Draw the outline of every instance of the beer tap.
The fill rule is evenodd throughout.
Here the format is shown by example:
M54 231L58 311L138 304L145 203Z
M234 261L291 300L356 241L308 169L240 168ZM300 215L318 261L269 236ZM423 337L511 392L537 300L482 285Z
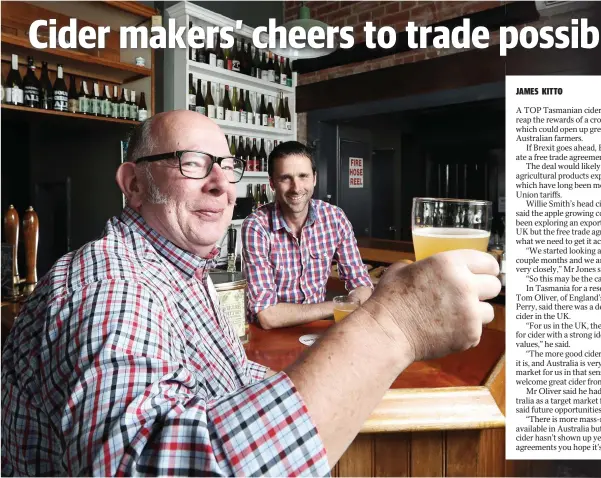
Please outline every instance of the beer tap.
M24 292L27 296L34 290L37 283L37 258L39 234L39 225L38 216L31 205L25 212L23 220L23 233L26 262L26 275Z

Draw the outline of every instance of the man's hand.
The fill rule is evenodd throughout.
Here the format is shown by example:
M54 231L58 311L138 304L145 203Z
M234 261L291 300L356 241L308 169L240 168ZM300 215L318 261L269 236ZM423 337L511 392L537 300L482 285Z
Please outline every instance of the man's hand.
M360 303L361 304L365 303L370 297L371 296L373 291L370 287L366 287L362 286L363 287L358 287L349 292L349 296L352 296L358 299Z
M492 306L482 301L496 296L502 287L496 276L499 272L498 263L488 254L472 250L459 250L440 253L408 266L397 264L391 265L381 279L371 298L363 306L389 334L401 343L399 350L407 350L413 355L408 358L415 360L426 360L465 350L478 344L482 333L482 325L493 320L494 314Z

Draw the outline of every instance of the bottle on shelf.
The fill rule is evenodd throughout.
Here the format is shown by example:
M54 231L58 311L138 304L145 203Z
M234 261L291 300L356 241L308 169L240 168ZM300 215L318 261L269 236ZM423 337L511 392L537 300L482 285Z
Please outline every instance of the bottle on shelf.
M195 102L196 106L196 112L206 115L206 113L205 102L202 93L202 81L199 77L197 80L196 94L196 98Z
M28 56L28 67L27 72L23 81L24 105L30 107L40 107L40 83L35 73L36 69L33 56Z
M284 105L285 111L285 121L284 125L287 130L291 131L292 129L292 120L291 113L289 107L288 100L288 96L287 98L286 96Z
M268 81L273 83L274 81L275 83L275 68L272 53L268 51L269 58L268 65L267 63L268 77Z
M257 142L256 138L253 138L253 145L251 151L250 158L251 156L251 161L250 161L253 165L253 171L262 171L260 163L259 155L259 151L257 149L256 140Z
M268 64L266 60L266 53L262 51L262 58L260 66L261 74L261 79L264 81L269 81L269 77Z
M286 61L286 66L285 70L286 74L286 86L287 86L291 87L293 78L292 77L292 71L289 58L287 58Z
M251 76L255 77L256 78L261 78L261 65L260 54L259 49L253 46L254 50L254 54L252 58L251 72Z
M20 106L24 105L23 82L18 69L18 55L12 53L11 60L11 69L8 74L6 82L5 103Z
M246 159L247 154L244 145L243 137L239 135L239 138L237 148L237 157L241 159Z
M254 184L250 183L248 185L247 183L247 188L246 197L253 197L253 185Z
M129 118L134 121L136 121L138 117L138 107L136 99L135 90L131 90L131 97L130 95L131 100L129 104Z
M268 115L267 108L265 104L265 101L264 94L261 94L260 112L261 118L261 125L264 126L268 126Z
M284 58L280 56L280 79L279 84L285 86L287 85L287 72L285 67Z
M250 42L246 43L241 38L242 53L241 51L241 73L247 75L251 75L252 59L249 46Z
M227 260L227 272L236 272L236 242L237 230L231 224L228 230L228 238L227 253L228 251Z
M267 126L270 127L275 127L275 112L273 106L271 97L267 97L269 98L269 102L267 108Z
M274 80L276 84L280 84L281 80L281 75L280 62L277 55L275 55L274 58Z
M215 67L216 65L216 53L215 36L213 36L213 44L212 48L209 44L209 47L205 49L205 63L209 64L211 66Z
M76 86L76 81L74 75L70 75L70 82L68 98L68 111L72 113L79 113L79 99Z
M232 114L232 103L229 96L229 85L225 85L225 90L223 102L224 117L226 121L233 121Z
M78 112L81 114L89 114L89 98L86 81L82 79L80 89L78 96Z
M195 111L196 103L196 90L194 86L194 81L192 73L189 73L188 86L188 109L194 111Z
M4 78L0 73L0 99L1 103L5 103L5 91L6 87L4 79Z
M240 64L238 48L237 44L237 40L238 39L234 38L234 43L232 48L230 51L228 66L228 69L232 69L231 70L236 72L240 72Z
M111 117L111 104L110 89L108 85L104 86L103 94L101 98L100 107L100 115L104 117Z
M216 84L215 90L217 94L216 115L216 119L220 120L224 120L225 118L224 99L225 101L225 90L226 84L222 85ZM222 92L221 86L223 86L223 90Z
M245 148L245 155L243 159L245 159L247 165L252 163L252 150L250 142L250 138L246 137ZM256 172L256 165L254 169Z
M261 146L259 151L260 169L260 170L264 172L268 172L268 157L265 148L264 140L265 139L261 138Z
M129 117L129 107L127 99L127 90L126 88L122 88L121 92L121 96L119 102L119 118L122 119L128 119Z
M237 157L237 152L236 148L235 139L233 135L228 139L230 153L232 157Z
M233 87L233 93L231 103L231 108L232 112L231 117L232 117L232 121L236 122L240 122L240 114L238 110L238 98L237 87Z
M219 33L217 34L216 51L216 66L219 68L225 68L224 59L225 61L223 50L221 46L221 42Z
M233 61L233 71L238 71L239 73L243 73L243 66L245 61L244 58L244 43L242 39L240 39L240 43L236 49L236 50ZM235 69L238 68L237 70Z
M261 201L264 206L270 202L267 196L266 184L262 184L261 187Z
M240 89L240 94L238 100L237 108L241 123L246 124L247 122L247 114L245 101L244 94L244 89Z
M247 88L244 106L246 113L247 124L253 124L254 122L254 115L249 95L249 91Z
M98 116L100 113L100 98L99 85L97 81L94 81L93 86L93 93L90 102L90 113L95 116Z
M255 204L257 209L261 207L263 205L261 202L260 188L260 184L255 184L254 199Z
M118 88L115 84L113 87L113 95L111 105L111 117L114 118L118 118L119 116L120 105L120 101L118 93Z
M63 67L60 63L57 66L57 76L53 88L53 103L51 109L64 112L68 111L68 107L69 95L66 84L63 77Z
M54 109L53 94L53 88L49 77L48 70L48 66L47 62L42 62L42 67L40 79L40 108L50 110Z
M211 90L211 81L207 81L207 91L205 99L205 105L207 113L207 116L212 119L216 119L216 109Z
M274 121L274 127L277 128L281 128L281 123L283 115L283 102L281 102L281 97L278 97L275 104L276 104L275 110Z
M196 61L196 53L195 49L191 46L189 46L189 60ZM189 25L189 30L191 30L193 26L193 24L190 20Z
M223 48L224 56L224 69L230 70L231 72L232 68L232 61L231 50L227 48L225 48L224 50Z
M203 47L197 48L195 52L195 61L201 63L205 63L206 61L205 48L203 45Z
M148 117L148 112L145 97L145 93L141 91L140 97L140 101L138 109L138 121L145 121Z

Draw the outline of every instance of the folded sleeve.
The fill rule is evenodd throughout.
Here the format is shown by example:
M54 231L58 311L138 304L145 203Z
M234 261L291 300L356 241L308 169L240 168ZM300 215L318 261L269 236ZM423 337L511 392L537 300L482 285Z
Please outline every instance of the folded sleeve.
M345 282L345 287L349 292L361 286L374 288L365 265L363 264L351 223L342 210L338 208L338 221L339 241L335 255L338 263L339 278Z
M62 327L55 329L55 347L47 353L49 359L41 373L47 375L46 392L49 407L61 412L60 422L55 423L65 447L65 460L68 475L97 475L182 476L201 475L224 476L244 475L249 476L329 475L325 449L301 396L283 371L263 381L265 367L249 364L257 381L226 396L215 398L210 395L202 375L190 368L174 349L174 334L166 312L154 293L138 283L111 280L90 285L75 293L60 308L57 321ZM56 387L59 377L63 379L60 393Z
M247 285L248 310L251 321L261 311L278 303L274 274L274 267L270 260L270 248L269 233L261 225L256 218L251 217L245 220L242 227L243 249L244 268L246 273Z

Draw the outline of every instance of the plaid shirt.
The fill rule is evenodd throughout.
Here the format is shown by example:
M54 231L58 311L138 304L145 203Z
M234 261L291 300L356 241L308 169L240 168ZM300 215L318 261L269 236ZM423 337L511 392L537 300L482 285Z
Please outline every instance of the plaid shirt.
M277 203L271 203L259 209L245 220L242 227L244 265L248 282L248 304L250 317L254 317L259 312L279 302L305 304L325 302L327 280L331 271L332 258L337 257L339 276L345 283L346 289L350 291L360 286L373 287L365 266L361 259L351 223L340 208L319 200L311 200L307 220L301 231L300 239L295 237L285 220Z
M153 231L136 212L126 208L121 217L109 220L103 237L60 259L27 301L8 338L2 358L2 475L144 475L328 475L329 471L325 450L304 403L285 372L264 380L266 368L247 360L240 342L220 310L207 275L211 262L176 247Z

